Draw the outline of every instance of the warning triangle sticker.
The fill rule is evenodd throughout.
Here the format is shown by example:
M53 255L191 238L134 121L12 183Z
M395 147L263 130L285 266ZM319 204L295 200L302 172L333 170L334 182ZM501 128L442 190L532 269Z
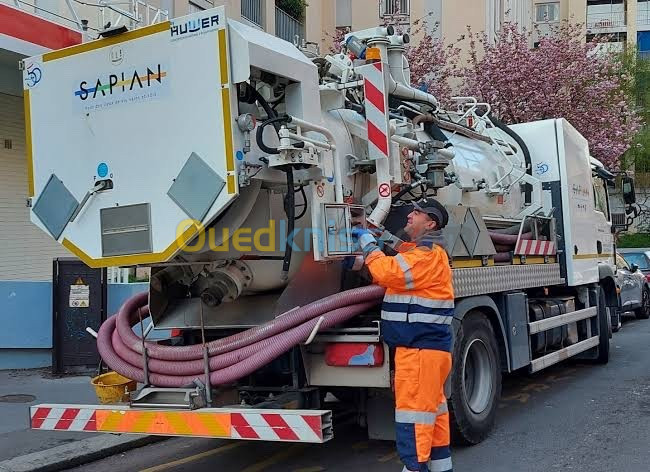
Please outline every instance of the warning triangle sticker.
M85 285L85 284L81 277L77 277L75 284L76 285Z

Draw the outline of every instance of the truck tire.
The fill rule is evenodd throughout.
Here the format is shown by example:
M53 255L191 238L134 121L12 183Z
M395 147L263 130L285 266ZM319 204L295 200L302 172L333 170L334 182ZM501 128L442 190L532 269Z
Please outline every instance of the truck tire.
M637 319L646 319L650 318L650 291L648 287L644 287L642 293L642 302L640 307L635 311L635 315Z
M456 444L476 444L486 439L494 425L501 389L501 374L499 352L495 335L491 323L483 313L475 311L467 314L464 318L458 331L452 354L451 393L449 401L452 436Z
M595 361L600 364L605 364L609 362L610 342L610 337L611 321L609 315L609 309L606 304L605 292L602 286L599 287L598 306L599 337L598 354Z

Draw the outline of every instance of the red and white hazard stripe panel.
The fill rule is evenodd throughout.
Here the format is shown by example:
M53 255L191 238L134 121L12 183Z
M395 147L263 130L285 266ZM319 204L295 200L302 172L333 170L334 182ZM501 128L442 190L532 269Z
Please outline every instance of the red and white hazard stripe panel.
M362 74L364 78L365 107L366 115L370 159L379 159L389 157L389 143L388 139L389 133L388 107L387 94L385 93L386 85L384 73L384 65L380 62L378 62L357 68L358 72Z
M515 252L515 254L520 255L539 255L543 256L556 255L556 250L555 245L552 241L532 240L520 240L517 245Z
M52 405L44 404L30 407L32 429L60 431L95 432L219 438L232 439L314 443L323 443L333 438L331 412L320 410L268 410L209 408L189 411L165 410L140 410L122 406L68 405Z
M274 441L308 442L313 443L323 442L322 420L320 416L306 415L290 415L274 413L231 413L231 439L244 439Z

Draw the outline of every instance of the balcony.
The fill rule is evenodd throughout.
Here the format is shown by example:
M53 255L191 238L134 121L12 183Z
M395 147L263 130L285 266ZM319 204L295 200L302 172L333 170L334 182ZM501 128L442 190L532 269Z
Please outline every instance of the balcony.
M384 0L380 2L380 16L383 17L406 16L410 15L410 0Z
M410 0L381 0L379 4L379 14L380 18L392 24L407 25L410 23Z
M256 25L263 28L263 6L262 0L241 0L241 13L242 17Z
M296 35L301 41L305 36L305 31L303 23L289 15L281 9L276 7L276 13L275 32L276 36L293 43L295 41Z
M612 31L619 29L625 29L626 25L626 16L624 11L611 11L613 12L593 13L587 13L587 29L593 32L593 30L597 30L601 32Z
M648 9L648 2L638 3L637 18L637 25L643 27L644 30L650 29L650 9Z

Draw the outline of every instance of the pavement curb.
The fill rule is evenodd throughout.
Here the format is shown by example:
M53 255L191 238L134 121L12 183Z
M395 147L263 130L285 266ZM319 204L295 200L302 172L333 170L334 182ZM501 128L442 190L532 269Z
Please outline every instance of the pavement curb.
M167 439L165 436L133 435L123 435L103 434L78 441L37 452L24 455L0 462L0 472L54 472L81 465L108 457L112 455Z

